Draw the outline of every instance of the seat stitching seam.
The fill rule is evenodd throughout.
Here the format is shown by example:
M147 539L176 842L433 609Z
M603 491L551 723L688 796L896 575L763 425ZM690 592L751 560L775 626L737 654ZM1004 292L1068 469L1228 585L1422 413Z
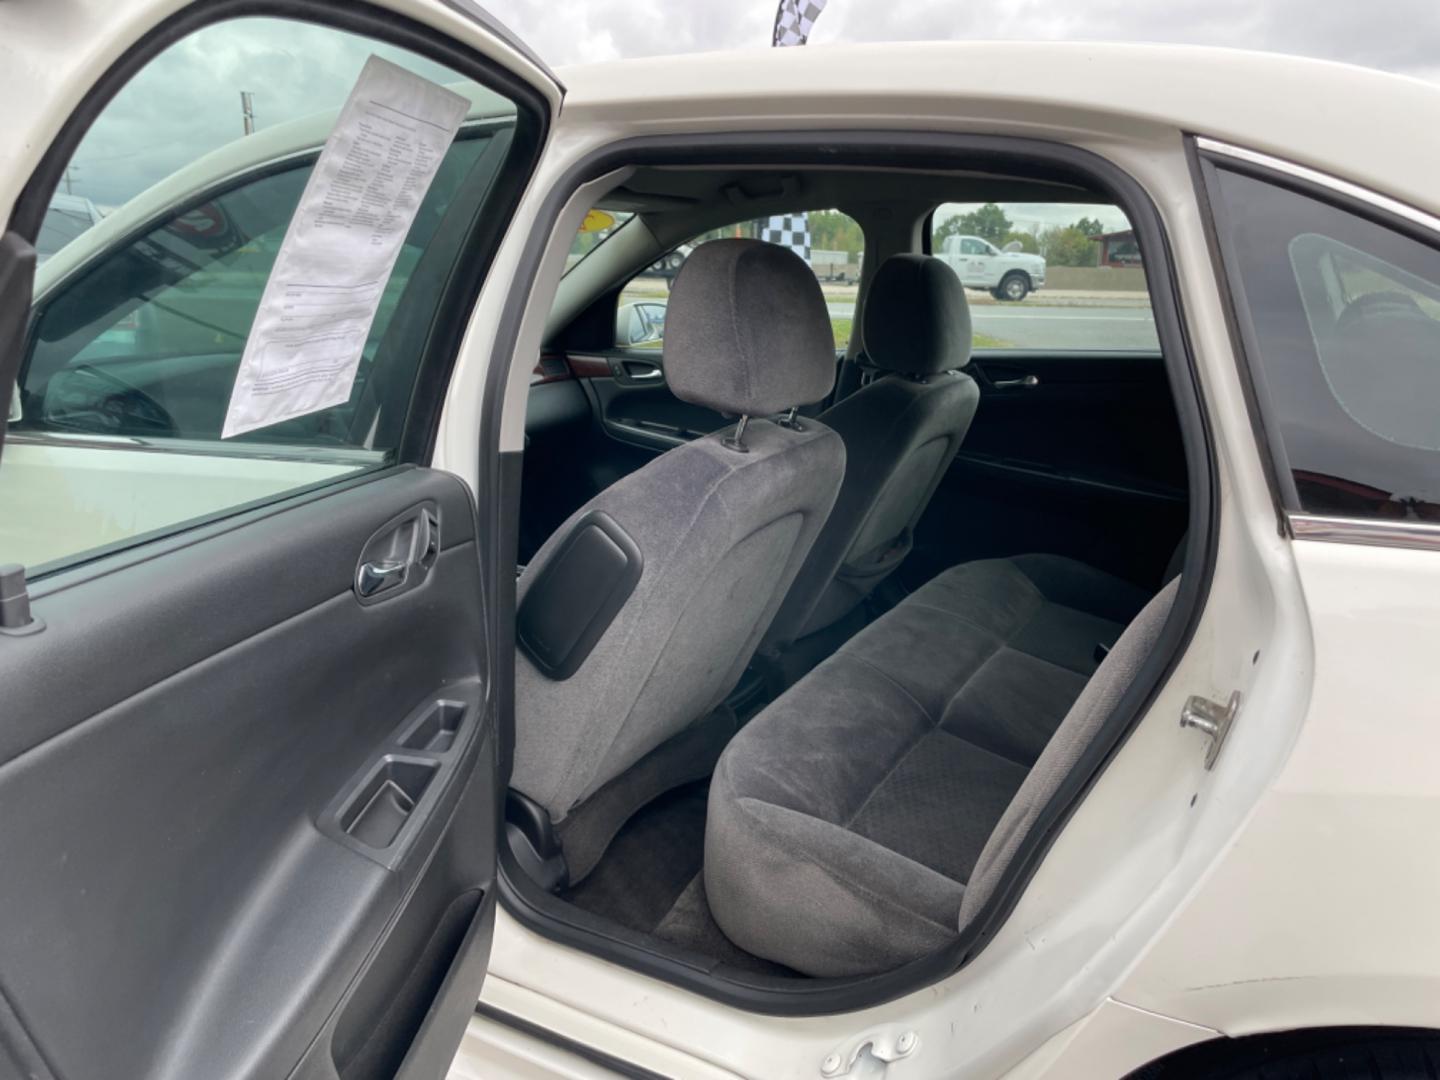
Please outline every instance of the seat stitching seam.
M1102 617L1050 600L1042 595L1041 602L1019 628L1006 640L1005 645L1013 651L1041 662L1084 677L1088 679L1093 673L1069 666L1017 647L1012 646L1011 642L1022 635L1031 626L1046 607L1051 606L1097 619Z
M1009 756L992 748L943 727L936 727L935 733L945 735L984 753L1026 770L1027 776L1034 763L1028 763Z
M821 872L879 904L949 933L958 933L958 928L935 920L924 914L904 906L894 899L881 895L837 869L827 865L814 856L803 851L797 851L790 856L798 858L817 868ZM779 843L785 839L759 817L745 807L746 802L775 806L781 810L791 809L753 797L740 797L736 802L756 826L773 842ZM914 864L958 886L962 894L966 888L964 884L921 863L867 838L859 837L891 854ZM832 824L814 815L792 809L791 812L825 824Z
M856 654L846 654L846 659L852 660L865 666L879 675L888 683L901 691L920 712L923 718L933 726L939 723L911 691L887 672L863 656Z
M996 636L996 644L959 686L946 699L938 717L934 721L935 730L940 730L945 717L954 701L958 698L980 673L987 666L998 656L1001 651L1010 647L1005 639Z
M960 614L938 606L916 601L911 597L906 599L895 609L908 608L930 610L950 617L970 627L983 633L987 636L999 640L1005 640L1002 635Z
M860 805L840 827L850 832L856 832L852 827L855 821L869 804L876 794L929 735L934 734L937 729L932 726L930 730L922 733L904 750L866 796Z

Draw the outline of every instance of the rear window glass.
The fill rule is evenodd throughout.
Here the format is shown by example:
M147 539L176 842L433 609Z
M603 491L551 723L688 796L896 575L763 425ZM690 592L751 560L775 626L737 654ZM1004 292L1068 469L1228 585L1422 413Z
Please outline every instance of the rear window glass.
M1221 236L1247 342L1247 357L1273 447L1282 463L1282 493L1289 507L1327 516L1440 521L1440 251L1341 207L1229 169L1217 169Z
M953 268L966 286L977 350L1036 349L1063 351L1158 351L1159 343L1151 310L1143 258L1131 224L1119 208L1109 204L999 203L942 203L931 216L930 252Z
M663 347L664 316L670 286L692 249L714 239L737 237L759 239L793 249L810 267L821 284L838 350L845 350L851 337L864 243L862 229L852 218L838 210L824 209L743 221L701 234L662 257L627 283L620 296L617 312L615 340L617 347L655 350Z

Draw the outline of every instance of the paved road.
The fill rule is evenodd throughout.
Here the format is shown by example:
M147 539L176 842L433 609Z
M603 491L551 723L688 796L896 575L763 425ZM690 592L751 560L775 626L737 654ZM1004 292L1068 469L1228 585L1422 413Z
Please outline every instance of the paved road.
M1157 349L1158 343L1153 318L1147 309L1138 307L1074 307L1046 306L1027 300L1015 305L972 305L971 312L975 331L1019 348L1090 349ZM854 303L833 302L828 305L832 316L853 317Z

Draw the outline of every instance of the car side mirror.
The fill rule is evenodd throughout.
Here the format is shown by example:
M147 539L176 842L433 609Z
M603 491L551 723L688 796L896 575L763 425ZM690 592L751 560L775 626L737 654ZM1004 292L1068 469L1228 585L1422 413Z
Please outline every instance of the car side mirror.
M634 347L661 340L662 328L647 316L640 304L630 304L621 307L617 313L615 336L615 345L620 348Z

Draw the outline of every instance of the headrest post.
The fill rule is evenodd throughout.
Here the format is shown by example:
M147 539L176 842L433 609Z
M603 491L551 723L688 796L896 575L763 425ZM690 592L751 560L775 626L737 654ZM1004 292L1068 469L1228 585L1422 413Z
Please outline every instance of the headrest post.
M742 453L748 453L748 449L745 445L743 439L746 426L748 422L748 415L742 414L739 419L733 434L723 439L723 445L729 449Z
M782 418L776 423L780 426L793 431L804 431L802 424L797 419L798 406L792 406Z

